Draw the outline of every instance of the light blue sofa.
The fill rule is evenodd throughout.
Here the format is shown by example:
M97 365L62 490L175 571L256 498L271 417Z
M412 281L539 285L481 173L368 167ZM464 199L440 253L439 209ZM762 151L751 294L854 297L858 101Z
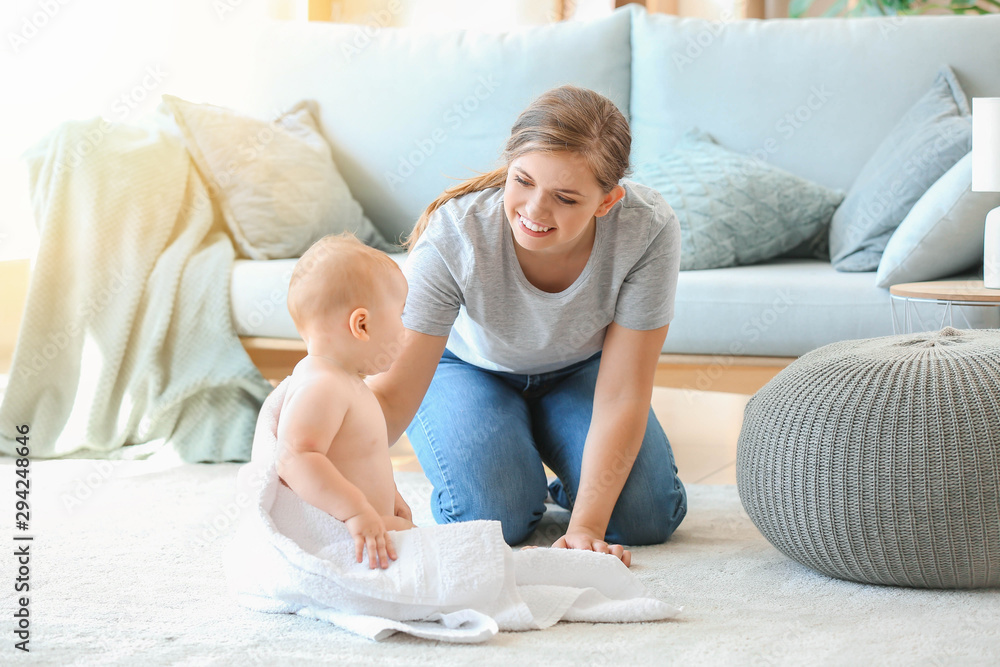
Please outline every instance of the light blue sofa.
M493 168L515 118L540 92L565 83L588 87L610 97L631 120L634 165L655 159L692 126L701 127L729 149L765 156L768 162L822 185L847 191L865 162L908 107L926 91L942 64L951 65L969 96L1000 96L1000 17L924 17L873 19L824 19L712 22L651 14L632 4L601 20L527 28L504 34L446 30L431 33L393 28L374 30L345 25L288 23L271 27L254 47L252 87L226 102L241 110L263 116L305 98L317 99L335 159L352 192L374 224L391 240L407 232L428 203L456 180ZM875 287L875 273L837 273L827 261L780 260L754 266L681 272L674 319L663 352L706 355L796 356L830 342L892 333L888 290ZM240 336L297 339L283 299L293 260L237 261L232 272L232 309Z

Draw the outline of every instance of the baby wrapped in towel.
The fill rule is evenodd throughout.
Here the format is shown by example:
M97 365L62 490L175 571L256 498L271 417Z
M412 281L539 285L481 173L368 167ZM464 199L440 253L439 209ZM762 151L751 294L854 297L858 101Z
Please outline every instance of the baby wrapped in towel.
M386 371L398 355L403 328L401 318L407 290L405 277L391 258L347 235L321 238L297 263L289 287L288 308L309 352L265 402L258 419L251 461L239 470L238 489L252 501L223 557L229 587L241 604L261 611L298 614L324 620L378 641L398 631L438 640L472 642L487 640L499 630L542 629L562 620L621 622L672 618L679 610L653 597L617 557L593 552L547 549L513 552L504 541L499 521L481 521L415 528L394 483L382 408L362 377Z

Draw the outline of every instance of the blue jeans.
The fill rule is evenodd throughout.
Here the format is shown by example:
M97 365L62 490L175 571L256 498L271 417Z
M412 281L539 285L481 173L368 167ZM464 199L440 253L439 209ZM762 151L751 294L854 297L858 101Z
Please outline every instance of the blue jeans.
M526 375L485 370L462 361L446 349L425 397L406 433L433 488L431 502L433 515L438 523L484 519L500 521L507 544L517 544L529 537L545 511L547 483L543 462L559 477L547 488L557 504L571 511L579 485L583 450L592 416L594 394L601 352L586 360L552 372ZM613 511L605 538L608 542L629 545L659 544L667 540L686 515L686 493L677 473L670 445L651 408L642 445Z

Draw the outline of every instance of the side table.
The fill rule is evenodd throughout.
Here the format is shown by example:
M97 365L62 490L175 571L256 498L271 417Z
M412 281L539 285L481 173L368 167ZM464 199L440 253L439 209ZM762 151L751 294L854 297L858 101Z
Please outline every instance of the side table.
M923 331L923 319L916 313L911 313L911 305L923 303L934 303L944 306L938 329L948 326L971 329L983 328L981 323L973 324L963 309L955 306L1000 309L1000 289L985 288L982 280L960 280L958 281L935 281L898 284L890 287L890 304L894 334L914 332L914 324L919 324ZM902 305L902 322L897 314L897 303ZM956 309L963 319L956 326L955 321Z

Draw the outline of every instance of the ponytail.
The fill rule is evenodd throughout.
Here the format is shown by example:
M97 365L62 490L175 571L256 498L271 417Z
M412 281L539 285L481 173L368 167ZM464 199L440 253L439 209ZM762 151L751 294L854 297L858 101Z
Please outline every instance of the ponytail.
M466 194L494 187L502 187L506 182L508 167L504 166L491 171L475 176L447 189L425 209L412 230L405 240L403 245L406 250L412 250L413 246L426 228L431 214L441 206L452 199Z

